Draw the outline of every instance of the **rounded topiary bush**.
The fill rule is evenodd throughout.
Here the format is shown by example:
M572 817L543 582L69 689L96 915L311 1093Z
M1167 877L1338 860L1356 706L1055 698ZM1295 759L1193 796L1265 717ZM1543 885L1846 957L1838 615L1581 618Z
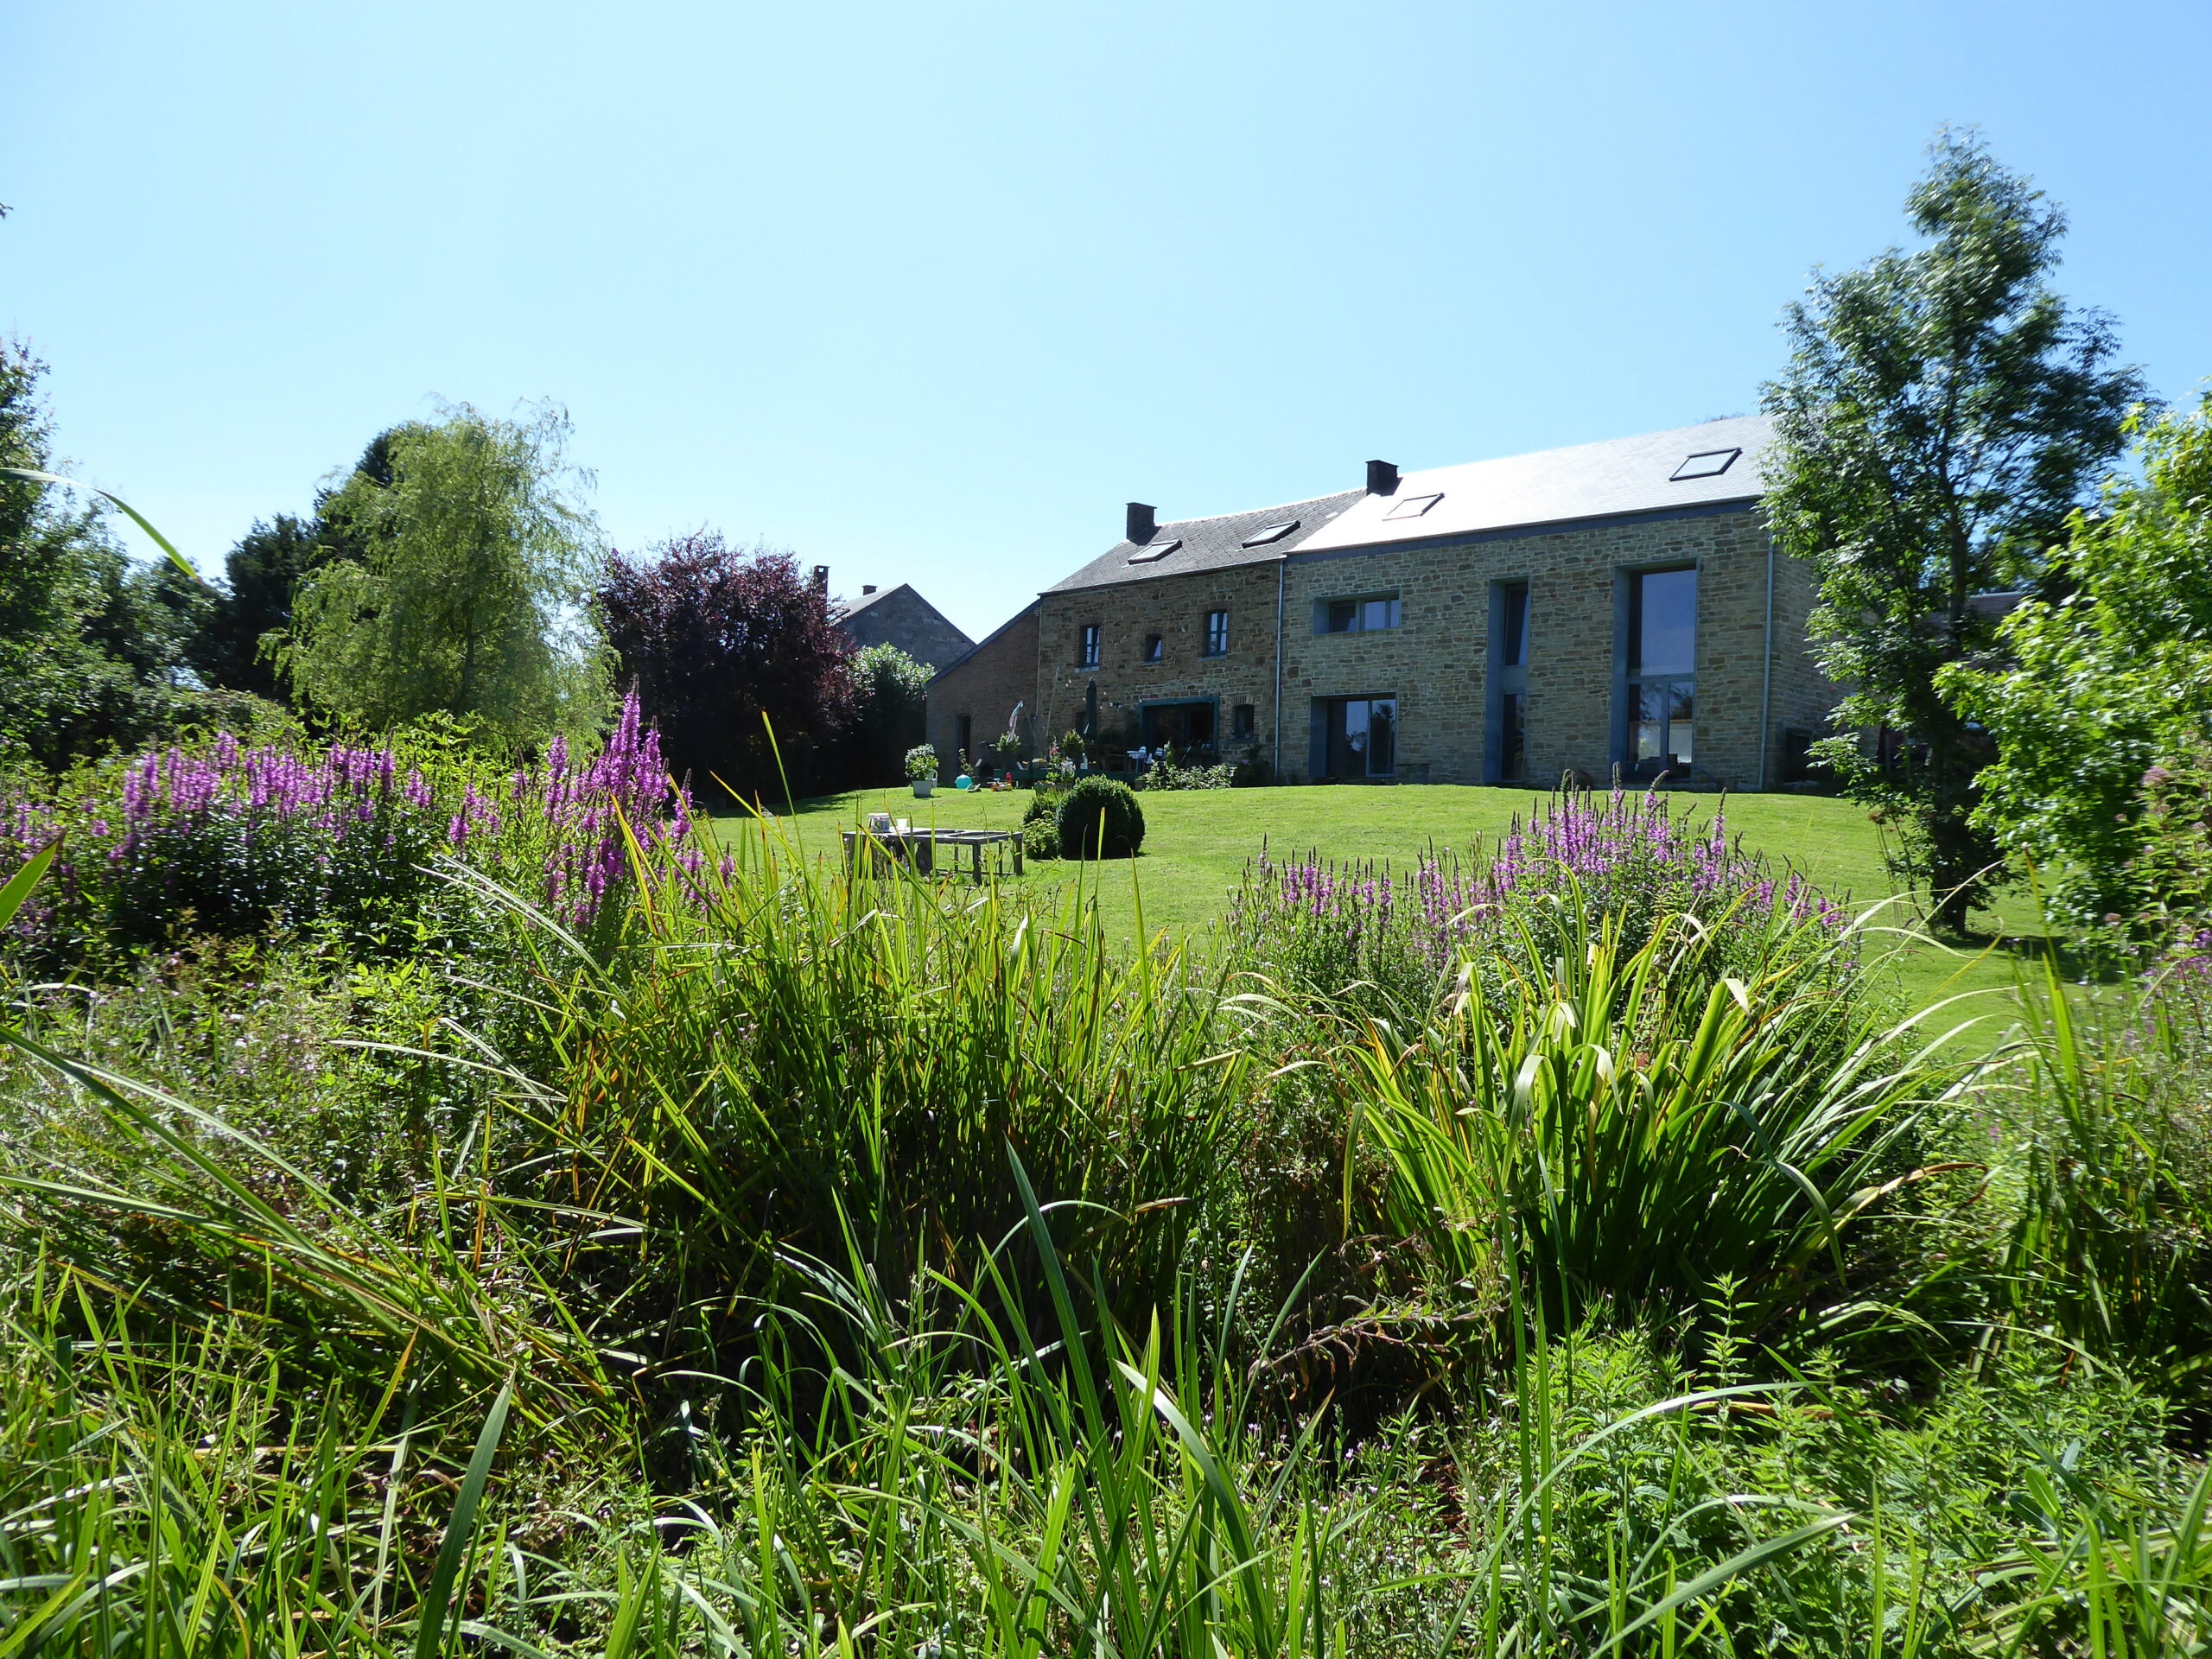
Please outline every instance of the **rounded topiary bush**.
M1058 809L1056 823L1060 855L1068 858L1117 858L1133 855L1141 849L1145 832L1144 814L1135 794L1123 783L1095 776L1080 779Z

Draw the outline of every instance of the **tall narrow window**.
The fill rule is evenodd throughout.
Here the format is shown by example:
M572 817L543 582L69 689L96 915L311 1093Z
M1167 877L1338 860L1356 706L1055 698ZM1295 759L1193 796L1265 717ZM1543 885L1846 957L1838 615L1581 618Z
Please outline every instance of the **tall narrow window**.
M1210 611L1205 613L1204 655L1209 657L1224 656L1228 651L1228 630L1229 613L1224 609Z
M1695 634L1698 572L1693 568L1637 573L1630 577L1628 616L1627 759L1637 777L1649 779L1668 772L1681 779L1694 765Z
M1494 760L1489 769L1492 781L1503 784L1525 782L1529 640L1529 586L1525 581L1497 583L1493 589L1490 728Z
M1096 668L1100 663L1101 625L1093 623L1082 626L1080 635L1080 666L1086 669Z

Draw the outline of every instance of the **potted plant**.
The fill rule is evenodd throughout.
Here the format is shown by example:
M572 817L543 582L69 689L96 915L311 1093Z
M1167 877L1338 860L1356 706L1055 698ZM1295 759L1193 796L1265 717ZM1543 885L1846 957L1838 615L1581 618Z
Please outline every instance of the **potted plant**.
M927 798L931 794L939 768L938 758L932 746L924 743L909 749L905 757L905 769L916 798Z

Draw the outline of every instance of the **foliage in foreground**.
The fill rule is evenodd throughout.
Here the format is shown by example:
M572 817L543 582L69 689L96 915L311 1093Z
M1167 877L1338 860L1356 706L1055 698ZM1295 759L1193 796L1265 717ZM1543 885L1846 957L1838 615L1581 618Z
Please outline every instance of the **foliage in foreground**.
M2064 543L2051 551L2044 594L2026 599L1998 629L1999 663L1947 667L1942 684L1965 716L1982 723L1998 746L1998 760L1980 774L1976 818L2037 871L2054 911L2077 930L2094 928L2107 914L2132 918L2149 910L2202 908L2202 861L2188 860L2179 868L2162 855L2171 820L2160 811L2162 785L2202 765L2212 731L2205 688L2212 683L2212 393L2195 410L2134 424L2143 477L2109 483L2096 516L2074 514Z
M1407 1006L1394 1028L1350 1010L1319 1018L1328 992L1226 997L1265 957L1209 967L1156 950L1117 958L1081 906L1034 917L907 880L826 880L796 861L765 823L730 854L651 866L634 855L619 926L589 942L450 862L482 919L348 995L275 939L227 946L263 993L251 1007L194 981L182 951L148 962L143 988L25 989L4 1082L0 1641L52 1650L1039 1655L2201 1652L2209 1638L2202 1468L2164 1397L2182 1397L2202 1256L2146 1280L2205 1181L2181 1109L2202 1079L2202 1028L2175 1018L2132 1060L2142 1014L2172 1009L2177 976L2133 986L2111 1027L2075 1026L2071 1063L2174 1117L2147 1175L2132 1137L2045 1110L2063 1051L1970 1070L1926 1055L1857 1007L1857 979L1822 965L1818 940L1848 950L1815 914L1797 954L1716 976L1684 954L1726 949L1724 929L1661 906L1632 950L1624 910L1581 918L1544 972L1501 973L1494 991ZM1310 1275L1267 1190L1287 1179L1274 1125L1335 1126L1331 1197L1346 1224ZM1948 1136L1974 1147L1986 1179L1930 1168ZM450 1091L436 1110L387 1104L429 1076ZM240 1062L290 1018L283 1056ZM1575 890L1563 874L1530 901L1555 907Z

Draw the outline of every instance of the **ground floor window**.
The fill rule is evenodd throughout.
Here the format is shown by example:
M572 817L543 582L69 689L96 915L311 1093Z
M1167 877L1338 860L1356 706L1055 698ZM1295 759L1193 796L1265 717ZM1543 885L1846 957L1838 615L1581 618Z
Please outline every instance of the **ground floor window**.
M1395 775L1395 739L1396 715L1395 697L1356 697L1327 699L1323 707L1324 775L1342 779L1386 778Z
M1255 707L1249 703L1238 703L1232 708L1232 736L1242 739L1249 739L1254 735L1255 722Z
M1634 687L1635 705L1631 727L1631 756L1638 776L1655 777L1663 770L1681 776L1694 762L1694 697L1693 682L1687 679L1646 681Z
M1154 755L1164 747L1172 747L1178 758L1211 754L1216 742L1216 703L1210 700L1147 704L1141 710L1141 731L1143 747Z
M963 760L969 756L972 749L972 715L962 713L956 717L956 749L957 756Z

